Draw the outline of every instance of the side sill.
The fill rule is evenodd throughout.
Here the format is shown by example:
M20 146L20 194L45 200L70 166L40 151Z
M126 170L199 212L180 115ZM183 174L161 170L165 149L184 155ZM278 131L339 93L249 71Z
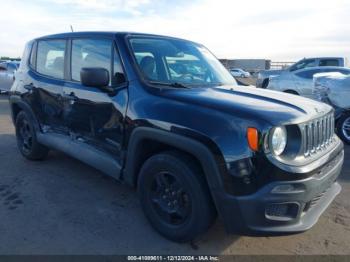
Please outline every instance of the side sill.
M69 137L53 133L45 133L37 132L37 138L40 143L50 148L58 150L63 152L70 156L79 160L87 164L118 180L120 179L121 167L117 160L113 158L109 155L104 152L97 149L85 143L79 141L73 140Z

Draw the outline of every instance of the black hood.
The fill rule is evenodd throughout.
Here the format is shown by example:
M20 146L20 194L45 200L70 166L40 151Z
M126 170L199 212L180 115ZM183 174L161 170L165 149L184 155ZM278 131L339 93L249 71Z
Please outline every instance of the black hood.
M163 92L167 97L189 103L203 106L244 118L264 120L273 125L296 123L301 123L321 116L331 111L331 107L323 103L313 100L295 95L269 90L253 88L254 87L243 87L233 86L232 88L228 87L197 88L187 89L169 89Z

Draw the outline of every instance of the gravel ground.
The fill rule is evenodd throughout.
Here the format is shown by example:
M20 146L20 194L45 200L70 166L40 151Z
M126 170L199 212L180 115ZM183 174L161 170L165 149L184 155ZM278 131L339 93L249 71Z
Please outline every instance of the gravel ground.
M59 152L51 152L47 160L40 162L31 162L24 159L17 151L13 125L10 119L7 97L1 94L0 99L0 254L210 254L214 255L223 254L350 254L350 163L350 147L346 147L346 161L340 180L343 190L314 227L307 232L291 236L277 237L245 237L233 235L227 235L219 221L211 228L209 232L193 243L189 244L177 244L166 240L157 234L150 226L143 215L134 191L117 183L99 172Z

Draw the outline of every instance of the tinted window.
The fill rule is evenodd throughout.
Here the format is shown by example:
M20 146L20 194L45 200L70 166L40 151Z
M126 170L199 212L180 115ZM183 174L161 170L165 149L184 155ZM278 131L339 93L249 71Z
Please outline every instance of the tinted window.
M44 41L39 41L38 44L36 69L39 73L53 77L63 79L64 77L64 57L66 42L65 40L46 40Z
M72 79L76 81L80 81L80 74L81 68L88 67L86 68L93 67L97 67L104 68L108 70L111 76L111 60L112 44L110 40L98 39L78 39L72 41L72 66L71 64L72 72Z
M321 59L319 65L322 66L339 66L339 60L337 59Z

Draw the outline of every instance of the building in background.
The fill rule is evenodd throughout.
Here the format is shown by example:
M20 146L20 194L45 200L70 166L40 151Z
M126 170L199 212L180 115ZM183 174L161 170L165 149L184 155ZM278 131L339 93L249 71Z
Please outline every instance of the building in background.
M221 63L227 68L229 69L234 68L239 68L251 73L252 74L254 74L262 70L263 70L278 69L276 70L284 69L288 67L294 63L295 62L283 62L273 61L266 59L220 59Z

